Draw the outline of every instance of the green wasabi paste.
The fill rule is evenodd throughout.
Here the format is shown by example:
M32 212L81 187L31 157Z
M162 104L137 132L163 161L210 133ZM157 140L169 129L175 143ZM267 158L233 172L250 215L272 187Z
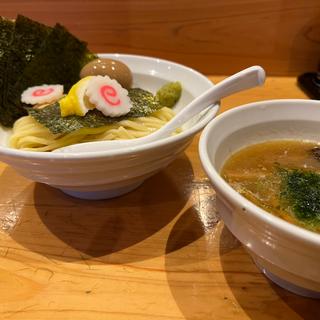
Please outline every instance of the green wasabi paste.
M164 85L157 91L156 96L157 99L162 106L165 106L171 108L177 103L181 96L182 91L182 87L180 82L170 82Z

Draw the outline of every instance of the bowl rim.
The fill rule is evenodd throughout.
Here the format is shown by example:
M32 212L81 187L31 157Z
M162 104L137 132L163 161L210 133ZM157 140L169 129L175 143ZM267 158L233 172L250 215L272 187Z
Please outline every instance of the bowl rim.
M250 215L266 224L270 224L273 228L285 233L294 238L298 238L313 245L320 245L320 234L308 230L286 221L270 213L256 205L244 197L230 186L221 176L211 162L208 151L208 141L212 131L219 122L223 121L231 115L242 112L242 110L250 108L256 108L262 105L286 105L289 103L302 103L306 105L320 105L320 101L303 99L274 99L272 100L265 100L246 104L235 107L222 113L209 123L202 132L199 142L199 155L203 167L213 184L215 188L225 196L231 199L239 207L246 207L246 215Z
M20 150L15 149L4 146L0 146L0 155L1 155L23 159L38 160L80 160L96 158L115 157L113 156L129 155L133 153L140 152L160 147L167 144L171 144L193 135L202 129L217 113L220 107L220 102L210 105L207 109L207 114L198 122L191 127L174 136L172 136L155 141L127 148L123 148L110 151L101 151L85 153L78 153L72 152L68 153L40 152ZM178 68L183 69L194 74L197 78L201 78L206 84L207 82L209 88L215 84L207 77L198 71L192 68L179 63L164 59L148 56L131 54L113 53L98 53L99 57L131 58L153 62L169 64Z

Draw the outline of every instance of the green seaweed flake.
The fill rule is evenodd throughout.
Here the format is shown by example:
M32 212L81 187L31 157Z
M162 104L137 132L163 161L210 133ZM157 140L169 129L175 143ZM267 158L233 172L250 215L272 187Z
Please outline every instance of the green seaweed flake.
M309 224L311 226L320 224L320 174L315 172L298 169L288 169L280 168L279 170L281 178L281 190L280 195L281 205L293 213L296 218L302 222Z
M129 89L129 96L131 100L132 106L131 110L127 115L115 118L104 116L98 109L91 110L83 117L74 115L61 118L60 107L58 102L46 107L42 109L37 109L29 108L27 109L30 116L31 116L40 123L45 126L54 134L63 134L72 132L84 128L95 128L118 122L125 119L141 117L150 115L161 107L159 103L151 93L145 90L138 88Z

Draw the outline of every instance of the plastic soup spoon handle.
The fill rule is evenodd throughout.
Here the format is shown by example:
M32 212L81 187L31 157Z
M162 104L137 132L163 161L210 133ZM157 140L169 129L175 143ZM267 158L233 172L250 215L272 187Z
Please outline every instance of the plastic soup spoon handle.
M251 88L263 84L265 79L265 72L263 68L259 66L252 66L237 73L225 79L196 98L179 112L179 113L160 129L153 133L145 137L131 140L103 141L92 142L75 144L55 150L55 152L72 153L85 152L89 152L120 149L119 148L135 146L169 136L174 131L196 115L203 111L209 106L223 98L237 92Z

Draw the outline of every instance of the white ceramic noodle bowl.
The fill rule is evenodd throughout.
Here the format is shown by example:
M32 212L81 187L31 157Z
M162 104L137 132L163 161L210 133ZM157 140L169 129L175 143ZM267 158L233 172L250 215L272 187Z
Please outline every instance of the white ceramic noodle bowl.
M183 125L182 132L177 135L130 147L113 150L104 150L97 152L65 153L21 151L7 147L7 141L11 131L0 127L0 160L10 165L22 175L34 181L47 184L60 189L70 195L81 198L90 199L103 199L115 197L128 192L136 188L145 180L165 167L177 157L190 143L195 134L204 128L207 123L214 118L219 108L219 104L215 104ZM183 88L183 93L178 103L174 108L177 113L193 100L204 92L213 87L211 81L193 69L168 61L149 57L118 54L102 54L101 57L117 59L127 64L133 73L133 85L154 92L165 83L169 81L181 81Z
M219 213L227 226L236 237L240 240L262 272L272 280L281 286L298 294L311 297L320 298L320 235L291 224L261 209L243 197L230 187L218 173L226 159L237 150L247 145L273 139L301 139L319 141L320 111L320 102L307 100L275 100L255 103L233 109L224 113L215 119L206 127L201 136L199 147L201 161L206 172L213 184L217 195L217 205Z
M34 152L17 150L7 147L7 141L12 131L0 127L0 160L10 165L22 175L34 181L47 184L60 189L72 196L89 199L103 199L118 196L132 190L140 185L145 180L165 167L176 158L178 154L184 150L192 140L193 136L203 128L215 115L220 105L216 104L215 106L205 111L194 119L184 125L183 132L178 135L127 149L76 154L72 153ZM175 107L175 111L178 112L195 98L213 86L212 82L204 76L193 69L168 61L149 57L118 54L102 54L101 57L117 59L127 64L133 72L133 85L154 92L165 83L169 81L180 81L183 86L183 92L181 98Z

